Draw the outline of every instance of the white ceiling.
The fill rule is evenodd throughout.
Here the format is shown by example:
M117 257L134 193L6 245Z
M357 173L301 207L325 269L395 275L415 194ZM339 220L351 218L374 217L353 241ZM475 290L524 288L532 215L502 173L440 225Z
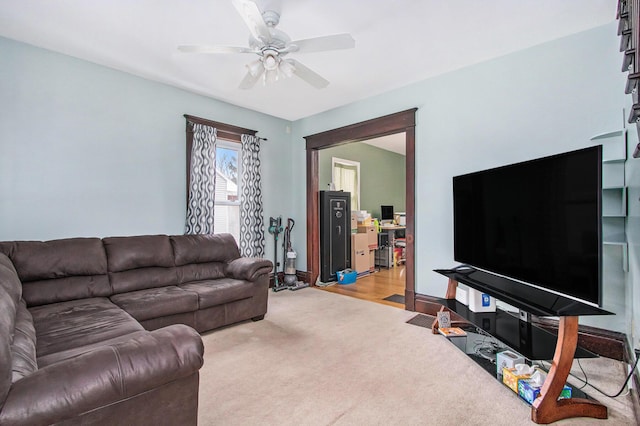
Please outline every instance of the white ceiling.
M246 71L245 65L255 59L252 54L203 55L179 53L175 47L184 44L247 46L249 31L229 0L1 0L0 5L0 35L107 66L281 118L293 121L440 74L614 21L616 17L616 0L256 0L260 8L280 11L281 19L278 27L294 40L348 32L357 40L355 49L290 55L331 81L329 87L320 90L313 88L294 76L266 87L259 84L249 91L237 88Z
M405 156L406 156L406 136L404 132L394 134L372 139L364 141L362 142L388 151L389 151Z

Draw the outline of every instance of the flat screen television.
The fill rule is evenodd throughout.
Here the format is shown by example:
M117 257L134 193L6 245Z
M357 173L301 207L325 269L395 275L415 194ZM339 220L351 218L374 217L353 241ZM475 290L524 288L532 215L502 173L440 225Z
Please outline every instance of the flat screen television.
M601 204L602 184L602 146L588 148L454 177L453 182L454 214L454 257L457 262L548 290L601 306L602 256Z

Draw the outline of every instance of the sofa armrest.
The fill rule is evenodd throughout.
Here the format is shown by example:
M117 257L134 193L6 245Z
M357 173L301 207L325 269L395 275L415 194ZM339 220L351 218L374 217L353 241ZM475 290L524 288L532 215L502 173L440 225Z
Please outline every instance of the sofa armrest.
M102 347L74 358L47 366L13 384L0 413L0 425L34 425L55 423L110 404L126 399L197 372L203 363L203 344L201 338L195 330L185 325L172 325L121 343Z
M255 281L261 276L270 273L273 269L273 263L267 259L252 257L248 258L244 257L235 259L229 263L227 270L227 275L232 278L240 280Z

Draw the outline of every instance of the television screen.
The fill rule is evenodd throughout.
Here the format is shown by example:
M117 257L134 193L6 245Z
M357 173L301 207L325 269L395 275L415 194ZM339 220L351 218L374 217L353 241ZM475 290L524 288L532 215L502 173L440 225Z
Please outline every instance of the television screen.
M593 303L601 306L601 199L602 147L598 146L460 176L453 177L454 213L454 258L458 262Z

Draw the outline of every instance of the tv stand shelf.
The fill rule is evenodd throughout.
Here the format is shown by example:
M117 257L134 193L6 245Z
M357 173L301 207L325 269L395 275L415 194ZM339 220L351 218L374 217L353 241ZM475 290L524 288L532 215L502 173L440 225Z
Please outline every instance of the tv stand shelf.
M514 307L541 317L596 315L611 315L612 313L591 305L584 303L540 289L523 284L513 280L469 267L450 269L438 269L434 271L454 280L477 290L490 295ZM455 299L455 291L451 296L447 295L447 299Z
M437 299L437 302L503 343L529 360L534 361L548 361L553 359L557 339L557 335L528 322L522 321L516 316L499 308L495 312L477 313L469 310L467 306L454 299ZM577 346L575 358L595 358L599 355Z
M595 400L580 398L558 399L568 377L574 357L593 357L597 355L577 347L578 335L578 315L605 315L610 313L597 307L522 284L512 280L466 266L447 270L439 269L434 271L449 278L445 299L442 300L443 308L456 312L531 360L552 360L547 377L540 391L540 395L532 404L531 418L535 423L546 424L567 418L582 417L607 418L607 408ZM558 337L519 319L502 310L490 314L470 312L466 307L455 300L456 289L459 282L487 294L519 309L538 316L559 316ZM438 327L437 319L434 323L434 330Z

